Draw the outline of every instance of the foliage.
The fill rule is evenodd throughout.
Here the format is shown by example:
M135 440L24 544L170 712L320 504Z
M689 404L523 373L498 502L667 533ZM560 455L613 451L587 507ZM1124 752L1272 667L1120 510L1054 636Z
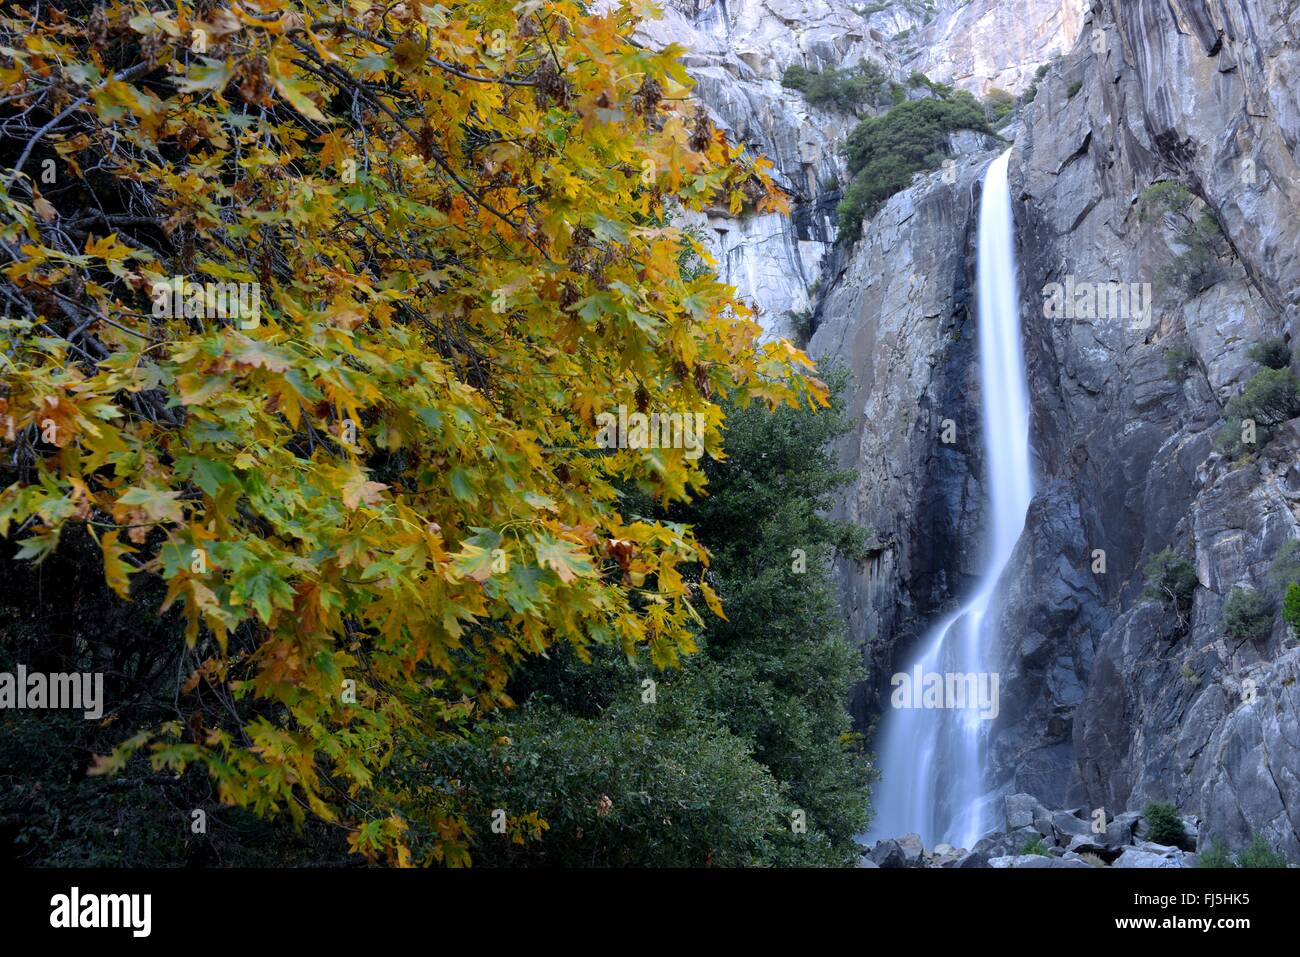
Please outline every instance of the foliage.
M554 646L644 648L653 666L672 666L695 647L696 604L717 601L697 572L708 556L687 527L624 515L618 489L628 482L665 504L702 492L704 470L681 449L599 450L595 415L619 407L701 411L710 448L718 449L724 414L714 395L779 403L826 403L807 358L785 342L764 343L743 304L712 275L683 276L678 264L693 241L665 220L668 208L785 209L762 160L749 160L688 99L688 79L673 50L656 54L629 43L635 13L565 2L521 6L501 0L363 10L331 1L252 0L242 6L152 9L139 0L98 5L56 0L34 17L13 6L3 13L6 160L14 166L0 190L0 244L6 252L0 414L7 428L0 533L18 542L17 563L46 561L82 531L98 545L106 585L181 620L184 682L157 725L127 729L91 773L120 773L139 754L160 775L201 772L222 804L341 827L352 851L392 863L464 863L477 828L448 781L396 782L384 772L408 740L457 740L510 698L505 686L519 663ZM256 284L258 312L216 309L211 298L159 295L174 281Z
M1208 209L1202 212L1193 225L1185 229L1178 235L1178 240L1187 248L1159 270L1158 279L1168 286L1180 289L1186 296L1193 297L1225 278L1226 273L1219 260L1219 252L1223 245L1222 230Z
M839 230L851 242L860 234L862 221L873 215L888 198L910 185L914 174L942 165L950 133L963 129L992 134L982 107L972 95L934 84L917 74L919 78L936 91L937 96L900 103L883 116L863 119L848 136L844 148L852 181L838 207Z
M1165 351L1164 357L1166 372L1169 378L1179 381L1185 379L1190 370L1195 367L1196 361L1195 355L1189 348L1182 346L1174 346Z
M1266 868L1271 869L1284 868L1288 865L1284 855L1273 852L1262 835L1254 834L1248 847L1236 853L1236 861L1239 868L1249 869Z
M1210 848L1199 855L1199 866L1203 868L1241 868L1245 869L1268 868L1272 869L1288 867L1285 856L1280 853L1273 852L1262 835L1253 834L1249 846L1234 853L1230 852L1225 843L1219 838L1214 839Z
M1021 96L1021 103L1026 105L1034 101L1036 98L1040 83L1046 77L1050 71L1051 67L1051 63L1044 63L1036 70L1034 78Z
M828 68L821 70L809 70L799 64L792 64L783 72L782 85L787 88L798 90L810 105L850 112L861 106L878 106L885 102L889 91L886 73L880 65L871 60L863 60L854 68Z
M1255 373L1247 382L1240 393L1229 401L1225 409L1225 422L1218 436L1218 446L1232 457L1238 457L1268 442L1272 434L1272 428L1300 415L1300 380L1287 369L1264 368ZM1243 425L1250 423L1255 431L1255 443L1243 440Z
M1163 801L1149 801L1143 808L1142 815L1149 828L1148 839L1155 843L1170 846L1176 845L1185 835L1185 828L1174 804Z
M1229 416L1242 419L1249 418L1263 425L1271 426L1280 424L1300 414L1300 380L1287 369L1265 368L1256 373L1246 384L1241 393L1230 401L1226 410Z
M1210 848L1200 853L1198 863L1199 868L1215 869L1234 868L1236 865L1225 844L1220 838L1215 838L1212 842Z
M923 88L928 90L933 94L942 99L950 98L953 94L955 88L951 85L935 81L920 71L912 71L907 80L907 87L914 89Z
M1226 635L1239 641L1262 641L1271 634L1274 618L1274 604L1267 594L1248 587L1238 587L1233 589L1221 610L1220 623Z
M1154 222L1165 216L1187 217L1197 202L1195 195L1181 184L1175 181L1162 181L1154 184L1144 190L1139 199L1139 216L1142 222Z
M413 772L429 781L452 777L472 794L485 821L496 807L507 811L507 823L521 810L538 813L548 824L541 840L525 843L522 834L482 832L474 850L476 863L490 865L597 866L742 866L778 863L776 848L793 840L788 823L789 803L783 787L749 753L747 745L699 708L678 678L659 686L657 705L642 704L632 683L599 716L585 717L548 703L529 703L498 726L484 728L480 739L423 756Z
M1288 586L1283 600L1282 615L1287 625L1296 632L1300 632L1300 583L1293 583Z
M834 376L834 410L817 414L795 410L731 409L723 461L707 463L710 496L669 509L673 522L689 522L713 555L708 576L726 603L728 619L707 614L697 654L676 674L658 675L641 659L630 660L616 649L592 649L593 664L583 665L570 650L518 670L509 691L522 705L484 735L500 742L498 758L485 757L488 747L465 746L453 754L418 753L409 764L430 763L469 791L485 820L492 807L537 810L550 827L541 840L517 846L485 834L474 855L482 863L545 864L592 863L847 865L860 851L853 837L867 827L866 795L872 771L852 730L846 706L861 655L848 645L829 564L832 554L863 555L865 531L823 518L834 492L849 476L837 468L828 444L848 427L841 398L843 376ZM790 558L794 543L806 550L806 570L796 573ZM794 812L802 812L806 834L792 829ZM654 704L645 701L646 680L654 680Z
M1277 338L1262 341L1253 345L1248 352L1248 357L1252 360L1269 369L1280 370L1288 368L1292 360L1292 350L1285 340Z
M759 407L733 410L727 421L726 462L707 462L710 496L672 510L672 518L690 523L715 557L708 573L727 609L727 619L709 615L704 652L713 664L711 706L734 732L753 744L755 757L789 786L792 802L807 813L809 830L826 834L831 846L850 860L858 853L852 836L866 828L865 794L870 777L846 709L852 687L860 678L861 653L850 645L831 568L832 557L864 560L873 532L825 517L840 490L854 480L853 472L839 469L831 443L853 427L842 397L848 378L841 372L827 377L836 390L832 411L783 408L772 414Z
M787 315L790 327L794 335L794 341L798 343L808 343L814 331L814 310L809 307L798 310L791 310Z
M1144 568L1145 587L1143 597L1157 601L1166 608L1175 612L1184 627L1192 605L1194 590L1199 584L1194 567L1190 561L1177 555L1172 549L1167 548L1150 556Z
M1175 229L1174 240L1184 249L1160 268L1157 277L1165 286L1179 290L1190 299L1225 278L1227 274L1220 260L1226 246L1220 225L1209 207L1185 187L1175 181L1163 181L1146 188L1139 200L1139 219L1144 222L1170 221Z
M46 671L104 670L105 721L85 720L79 712L54 709L6 711L0 742L0 864L65 867L326 865L347 857L346 830L310 819L297 831L286 822L268 822L241 808L221 807L212 782L201 776L153 772L146 755L137 755L115 780L86 776L87 755L107 752L120 741L123 730L152 725L172 717L180 650L180 615L174 609L161 617L152 612L166 591L162 584L136 579L136 601L123 603L99 576L89 577L83 571L101 558L99 548L85 529L71 528L55 553L39 566L12 562L13 544L0 542L0 560L5 563L6 600L0 607L0 672L13 674L17 664ZM191 831L193 809L206 813L207 833L199 836Z
M1020 855L1050 856L1048 847L1042 837L1036 836L1027 840L1020 850Z
M1015 97L1007 91L999 88L991 88L985 97L984 104L985 114L990 123L997 125L1006 119L1015 109L1017 101Z
M1067 99L1072 99L1082 88L1083 84L1081 80L1076 80L1071 83L1067 89Z

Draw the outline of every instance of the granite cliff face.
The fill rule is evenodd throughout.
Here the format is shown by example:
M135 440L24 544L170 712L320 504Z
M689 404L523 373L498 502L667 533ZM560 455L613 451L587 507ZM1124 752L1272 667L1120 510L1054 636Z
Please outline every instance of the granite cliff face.
M846 610L874 677L853 705L865 728L880 711L888 681L922 632L969 587L982 546L983 461L973 295L975 215L982 171L1003 145L978 136L955 139L956 175L924 174L866 223L856 243L833 250L829 215L844 172L836 149L854 118L812 110L778 82L785 64L845 65L869 55L902 76L913 68L980 93L994 86L1019 91L1047 64L1033 100L1004 134L1015 142L1011 165L1037 470L1035 502L1003 588L1003 708L992 735L991 783L1007 794L1028 793L1052 808L1086 804L1116 814L1160 797L1199 817L1202 843L1218 836L1239 847L1257 832L1294 860L1300 857L1300 648L1279 617L1268 639L1241 643L1225 638L1219 614L1234 586L1265 588L1268 569L1282 542L1300 537L1300 419L1289 422L1251 456L1233 462L1215 450L1225 406L1258 367L1246 354L1261 339L1300 341L1300 0L1060 0L897 3L863 16L844 3L680 3L656 29L687 46L703 99L736 135L773 157L798 201L794 220L711 218L730 279L756 300L774 334L791 331L779 317L816 306L815 356L850 367L857 427L840 451L859 479L839 510L876 530L880 547L868 562L841 568ZM1174 216L1143 215L1148 188L1167 181L1188 189L1222 233L1200 284L1175 283L1164 268L1188 249ZM1044 288L1069 282L1150 290L1150 318L1102 311L1102 318L1065 318L1044 308ZM1168 611L1142 597L1145 559L1167 547L1193 560L1198 580L1187 628L1172 628ZM1166 358L1170 353L1186 357L1175 375ZM955 428L955 441L941 441L945 420Z
M663 16L641 28L643 42L661 48L675 42L689 52L682 58L697 85L697 95L731 137L773 161L779 182L793 198L793 216L699 216L690 222L708 238L719 261L719 274L758 307L763 325L772 335L794 335L795 317L808 315L814 307L823 261L835 238L834 213L844 176L844 162L838 148L858 119L854 114L810 107L799 93L781 86L784 70L793 63L812 69L852 66L869 59L897 72L899 67L884 38L851 4L834 0L671 0L663 5Z
M908 61L909 68L918 70L934 80L951 84L981 96L996 88L1019 94L1028 87L1040 67L1072 48L1081 30L1086 0L1025 0L1011 4L1002 0L948 0L938 5L938 15L911 37L916 52Z
M1203 834L1241 845L1256 831L1293 858L1300 854L1300 692L1294 681L1300 654L1280 619L1264 642L1230 642L1219 623L1222 604L1236 585L1265 589L1268 566L1283 541L1300 537L1300 422L1292 421L1251 459L1233 464L1213 450L1225 405L1255 369L1246 352L1262 338L1300 334L1300 171L1297 161L1300 6L1292 2L1120 2L1093 0L1081 44L1043 82L1013 154L1037 443L1046 488L1023 542L1022 575L1007 584L1007 693L1025 705L999 728L995 772L1021 790L1116 809L1166 797L1204 818ZM1182 249L1165 222L1142 222L1140 196L1161 180L1181 183L1203 201L1226 238L1211 281L1194 295L1160 280L1160 269ZM1153 321L1043 319L1041 289L1068 276L1081 281L1154 284ZM1166 612L1140 596L1140 565L1145 557L1168 546L1193 558L1199 582L1187 633L1171 633ZM1164 356L1177 347L1194 357L1187 376L1170 375ZM1105 551L1106 573L1093 574L1091 555Z

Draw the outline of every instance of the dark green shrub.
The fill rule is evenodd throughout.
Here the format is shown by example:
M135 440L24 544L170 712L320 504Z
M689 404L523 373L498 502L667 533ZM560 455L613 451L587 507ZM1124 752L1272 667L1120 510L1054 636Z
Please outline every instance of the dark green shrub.
M1185 837L1185 828L1174 804L1163 801L1150 801L1143 808L1142 815L1149 828L1148 839L1155 843L1170 846L1175 845Z
M1249 455L1259 447L1260 442L1258 426L1253 428L1254 437L1248 439L1245 424L1240 418L1226 418L1216 435L1215 446L1231 459L1237 460Z
M1259 371L1248 381L1242 393L1230 400L1227 409L1229 415L1245 419L1250 418L1263 425L1278 425L1300 414L1300 380L1286 369L1265 368Z
M1022 847L1020 851L1020 855L1027 855L1050 856L1048 848L1044 841L1041 837L1034 837L1026 842Z
M1253 451L1268 442L1271 437L1271 427L1278 425L1300 414L1300 380L1287 369L1265 368L1256 373L1246 384L1241 393L1230 400L1227 406L1225 424L1218 437L1218 444L1221 450L1235 458ZM1249 431L1254 431L1253 442L1248 439Z
M785 69L781 81L784 88L796 90L802 92L806 89L815 73L800 64L791 64Z
M1223 245L1222 231L1217 221L1206 208L1192 224L1181 230L1177 238L1187 249L1158 270L1157 278L1167 286L1179 289L1188 297L1193 297L1224 279L1227 274L1219 258Z
M1300 582L1300 539L1289 539L1280 546L1271 563L1268 576L1269 586L1274 593L1281 594L1285 593L1289 585Z
M1288 863L1282 854L1273 852L1262 836L1257 834L1252 836L1249 846L1235 854L1230 853L1223 841L1217 838L1212 842L1210 849L1199 855L1199 866L1203 868L1285 868Z
M1189 348L1182 346L1174 346L1167 350L1164 355L1166 371L1169 377L1177 381L1182 381L1196 364L1195 354Z
M1175 240L1186 249L1158 270L1157 278L1166 286L1180 290L1190 298L1223 279L1226 273L1219 257L1225 246L1221 228L1208 207L1183 185L1172 181L1162 181L1147 188L1140 197L1138 208L1140 222L1149 223L1172 217L1177 229Z
M1282 614L1284 621L1294 630L1300 633L1300 583L1292 583L1288 587L1284 597Z
M851 241L857 238L863 220L875 214L889 197L909 186L915 173L939 166L944 160L949 134L964 129L992 134L981 105L972 95L963 91L955 92L940 84L934 84L920 77L939 96L903 102L882 116L863 119L849 135L843 148L853 180L846 190L838 208L840 234Z
M1220 869L1237 867L1222 839L1216 838L1212 842L1211 847L1199 855L1198 866L1202 868L1211 868Z
M861 106L878 106L887 101L889 94L886 74L878 64L864 59L856 68L810 70L796 63L789 66L783 74L782 83L786 88L798 90L810 105L849 111Z
M1252 346L1247 354L1250 359L1270 369L1279 370L1288 368L1292 359L1292 351L1289 345L1283 340L1278 338L1261 341Z
M1155 600L1178 615L1180 622L1185 623L1187 615L1191 608L1195 588L1199 584L1194 567L1189 561L1179 556L1171 549L1167 548L1151 556L1144 567L1145 587L1143 597Z
M1072 99L1081 89L1083 84L1081 80L1076 80L1070 84L1067 90L1067 98Z
M999 88L991 88L985 98L984 105L986 115L991 123L998 124L1004 120L1014 111L1016 104L1016 99L1011 93Z
M1252 588L1233 588L1221 611L1220 623L1226 635L1238 641L1261 641L1267 638L1272 631L1274 616L1273 603L1267 595Z
M1282 854L1272 852L1269 846L1263 837L1257 834L1253 836L1251 844L1244 850L1237 853L1237 866L1241 868L1285 868L1288 863Z
M1144 190L1139 200L1139 217L1142 222L1153 222L1166 215L1185 217L1197 201L1195 195L1179 183L1172 181L1160 181Z
M749 745L697 705L686 681L661 678L656 705L641 704L636 694L637 676L628 672L611 704L596 717L584 717L551 703L527 704L465 743L415 753L409 773L419 779L417 767L432 779L454 779L479 802L485 820L494 808L539 812L549 827L541 839L517 846L483 830L473 854L476 866L662 867L747 866L776 863L796 846L788 824L789 793L751 754ZM811 833L821 852L827 853L826 841Z
M810 339L813 332L813 310L809 308L800 310L793 310L788 313L789 323L796 342L805 343Z

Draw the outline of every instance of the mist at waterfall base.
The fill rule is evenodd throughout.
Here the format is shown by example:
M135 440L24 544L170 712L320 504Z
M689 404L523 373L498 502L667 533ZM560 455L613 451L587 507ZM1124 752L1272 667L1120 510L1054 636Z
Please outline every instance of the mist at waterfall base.
M1032 494L1029 446L1029 408L1022 351L1014 243L1014 224L1008 180L1010 149L994 161L985 173L977 235L977 300L983 434L990 537L986 565L975 590L957 611L944 619L922 640L920 657L899 670L912 674L918 663L923 674L983 675L999 669L996 588L1022 531ZM943 842L968 849L993 826L990 810L996 796L988 792L983 772L989 724L969 702L966 708L887 708L876 740L880 779L874 789L875 818L866 839L872 841L916 832L928 848Z

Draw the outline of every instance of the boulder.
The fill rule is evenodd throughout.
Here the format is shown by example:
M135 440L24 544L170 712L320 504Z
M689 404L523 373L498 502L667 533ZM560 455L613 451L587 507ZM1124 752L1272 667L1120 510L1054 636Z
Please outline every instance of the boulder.
M1121 847L1129 845L1133 842L1133 834L1134 826L1141 816L1133 812L1128 812L1115 816L1108 825L1104 835L1099 836L1108 847Z
M1090 820L1081 819L1072 812L1056 812L1051 817L1054 840L1059 844L1068 844L1071 838L1083 836L1092 837L1092 828Z
M869 859L879 868L902 868L907 866L906 857L897 840L881 840L868 854Z
M962 849L954 848L951 844L941 843L934 848L933 852L927 856L927 866L934 867L950 867L967 853Z
M1172 857L1133 847L1127 847L1110 866L1118 868L1177 868L1182 866L1181 861ZM1175 851L1181 859L1182 852L1175 849L1165 849ZM1161 847L1158 845L1150 845L1154 847Z
M1004 812L1005 828L1009 833L1022 828L1034 827L1041 820L1050 820L1049 812L1030 794L1014 794L1004 797Z
M1084 858L1079 854L1073 851L1066 851L1062 856L1062 860L1071 861L1078 861L1095 868L1105 866L1105 862L1099 863L1093 863L1099 859L1099 855L1094 855L1093 860L1088 860Z
M912 832L898 839L897 843L904 856L905 866L912 867L923 866L924 848L919 835Z
M1078 836L1071 839L1066 849L1066 856L1073 854L1078 855L1088 853L1100 858L1104 861L1109 863L1119 856L1123 848L1110 845L1103 840L1096 840L1089 837ZM1104 837L1098 834L1097 838Z
M1037 855L1016 855L1012 856L995 857L989 860L989 867L996 868L1087 868L1091 866L1083 861Z

